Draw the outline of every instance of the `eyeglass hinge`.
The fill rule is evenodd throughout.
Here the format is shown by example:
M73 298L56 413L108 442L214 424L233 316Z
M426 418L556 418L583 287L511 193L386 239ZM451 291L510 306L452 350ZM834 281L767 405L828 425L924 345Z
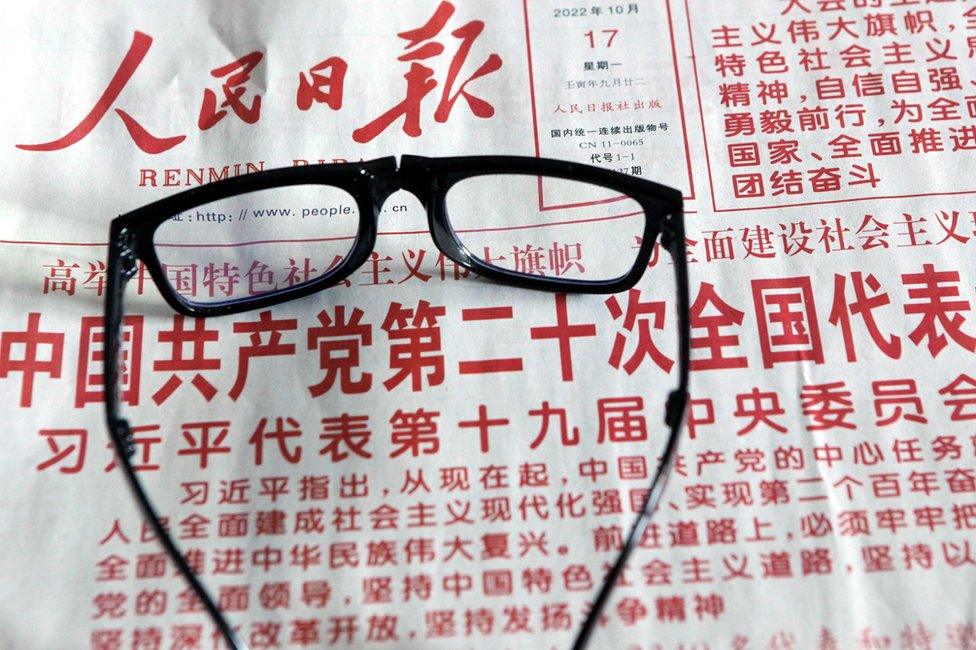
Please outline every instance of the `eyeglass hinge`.
M687 391L680 389L671 392L668 397L665 409L665 422L670 428L675 428L680 425L685 412L688 396Z
M674 210L665 212L662 219L660 244L665 248L669 249L677 242L683 240L683 235L680 220L675 217L676 212Z
M665 250L670 250L673 242L673 234L666 229L662 229L660 244Z
M132 457L135 453L134 438L128 421L122 418L117 418L115 422L115 437L119 442L123 453L128 457Z
M120 262L123 276L127 279L133 277L137 271L137 260L135 250L135 239L131 232L127 229L121 229L118 234L115 243Z

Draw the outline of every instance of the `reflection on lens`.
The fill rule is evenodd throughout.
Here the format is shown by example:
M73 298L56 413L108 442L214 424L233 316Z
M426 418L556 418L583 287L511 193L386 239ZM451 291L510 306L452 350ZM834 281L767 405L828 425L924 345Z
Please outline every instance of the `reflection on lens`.
M244 299L290 288L320 278L339 265L350 252L358 232L359 212L355 199L347 192L335 187L319 185L300 185L268 189L239 195L202 205L174 216L159 226L154 234L153 243L167 281L181 299L190 304L210 304Z
M643 209L637 201L602 187L577 181L528 175L501 174L471 177L460 181L447 193L448 217L458 239L471 254L484 262L503 269L527 275L589 281L605 281L619 278L627 274L635 264L645 224Z

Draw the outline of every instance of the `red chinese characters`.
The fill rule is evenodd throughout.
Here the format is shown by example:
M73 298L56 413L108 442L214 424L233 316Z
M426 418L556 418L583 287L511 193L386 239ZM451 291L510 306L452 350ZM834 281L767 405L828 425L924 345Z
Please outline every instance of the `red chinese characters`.
M248 334L248 344L240 346L238 353L238 371L234 384L228 393L232 400L237 400L240 396L246 383L251 359L256 357L287 356L295 354L296 347L294 343L288 343L282 342L282 333L297 330L297 319L288 319L274 320L271 310L266 310L259 313L257 321L235 322L233 328L235 333ZM262 342L262 334L268 334L268 342Z
M523 357L506 357L500 358L460 361L458 365L459 374L475 374L509 372L519 372L523 370ZM514 309L510 306L499 306L497 307L473 308L462 309L461 314L463 322L475 322L514 319Z
M788 1L780 16L721 16L719 25L707 11L691 8L692 22L706 21L702 28L690 30L694 48L701 48L695 67L704 101L703 124L710 108L720 112L719 129L706 128L706 143L712 152L708 172L717 194L731 200L717 211L730 211L764 198L766 206L835 203L854 198L897 198L917 191L911 169L920 160L955 166L954 156L969 155L976 145L967 117L973 117L971 88L967 90L962 62L973 59L972 36L953 37L962 11L955 2L920 3L910 0L896 2L832 0ZM941 175L924 189L925 194L959 191L951 175Z
M44 374L55 380L61 376L61 371L64 342L64 334L60 332L48 332L39 330L41 314L37 312L30 312L27 318L27 328L22 331L7 331L0 333L0 378L6 378L12 373L21 373L20 407L30 407L33 402L35 375Z
M84 467L87 449L88 433L86 429L41 429L38 434L45 439L51 455L36 466L37 471L42 471L52 467L57 467L58 471L65 474L76 474Z
M307 335L307 346L309 350L318 350L320 367L325 373L321 381L309 387L309 392L315 397L322 395L331 389L338 379L342 393L353 394L368 392L372 384L372 373L360 372L355 378L353 374L354 369L359 367L361 347L372 345L372 325L361 322L365 313L359 308L352 309L347 318L345 306L335 306L335 317L330 316L327 310L322 310L317 317L321 326L309 328Z
M921 273L902 274L902 280L908 289L909 298L915 301L904 306L905 315L920 315L918 324L908 337L916 346L925 341L929 353L935 358L948 344L946 335L962 348L970 352L976 352L976 338L962 330L965 319L961 312L970 311L970 301L962 299L958 285L960 278L958 271L936 271L933 264L924 264Z
M445 51L445 46L435 39L445 28L456 10L452 3L443 1L423 26L401 32L397 36L407 41L406 52L397 59L411 64L404 78L407 83L405 99L386 112L352 133L353 141L360 143L370 142L402 116L404 120L403 132L412 137L419 137L422 102L429 93L440 85L441 94L433 115L437 122L446 123L459 99L463 99L474 116L487 119L495 113L494 105L468 90L468 84L502 68L502 59L497 53L490 53L465 79L460 76L486 23L480 20L472 20L450 31L450 35L459 41L442 80L435 78L435 70L420 61L430 63ZM66 134L49 142L15 145L25 151L57 151L73 146L89 135L111 109L115 111L135 144L146 154L161 154L184 142L186 134L163 137L154 135L135 118L116 104L150 50L153 40L150 35L136 30L120 64L90 111ZM254 74L264 62L266 52L254 50L210 70L211 77L220 81L218 88L204 88L196 125L200 132L210 130L231 113L245 124L252 125L260 121L263 96L249 87ZM348 64L346 60L338 56L330 56L298 72L294 98L297 109L306 113L316 104L323 104L333 111L342 110Z
M217 105L217 95L212 89L205 89L198 120L198 126L200 130L210 129L223 119L228 112L224 109L229 108L244 122L250 124L257 122L260 117L261 95L256 95L248 107L243 98L246 92L245 84L250 80L250 74L263 58L263 53L254 51L230 63L211 70L211 76L216 78L227 77L221 86L224 98L219 107Z
M17 144L18 148L30 151L55 151L72 146L88 135L98 124L115 102L148 52L153 40L148 34L136 31L126 54L112 78L93 108L73 129L63 136L52 141L39 144ZM176 146L185 139L185 135L166 137L157 137L153 135L125 111L115 107L115 112L119 116L135 144L143 151L150 154L162 153Z
M75 397L75 407L80 408L89 403L99 403L103 401L104 379L102 372L102 365L104 361L104 329L101 317L88 316L82 318ZM143 317L131 315L124 318L122 330L122 344L119 351L121 395L121 401L133 405L138 405L140 389Z
M296 97L296 104L300 110L305 111L310 109L314 103L323 103L333 110L339 110L342 106L345 76L348 66L344 60L338 57L330 57L312 66L308 71L299 73L299 82Z
M596 337L596 326L592 323L584 323L570 324L569 320L566 294L557 294L555 298L556 308L556 324L551 326L540 326L531 328L531 338L535 340L556 339L558 343L562 381L573 381L572 350L571 339L581 337Z
M674 361L665 355L657 346L651 334L651 328L665 330L666 303L662 301L642 301L640 290L631 288L628 292L626 311L622 310L616 296L611 296L605 303L612 317L618 321L623 315L623 329L632 333L637 328L635 348L627 360L622 363L623 355L627 340L623 333L616 334L609 362L615 368L622 368L629 374L633 374L645 358L649 358L653 363L666 373L673 367Z
M759 339L764 368L770 368L777 363L807 360L823 364L824 357L810 277L789 278L752 280L752 289L759 332Z
M719 297L712 283L702 282L697 298L691 306L689 315L692 332L690 346L692 350L704 350L708 354L691 359L690 369L694 370L706 370L747 367L748 361L744 356L734 356L731 352L726 352L727 348L735 349L739 344L739 336L728 329L742 325L744 316L743 312L731 306Z
M187 329L187 318L182 315L174 315L172 330L160 330L157 335L158 342L169 344L169 358L161 358L154 361L153 370L173 373L151 397L157 405L164 403L185 381L175 373L185 371L194 373L190 383L208 402L218 393L216 388L200 371L213 371L221 369L221 359L206 357L206 347L208 343L218 341L220 331L208 328L204 319L191 319L192 329ZM186 355L189 348L190 354Z
M455 11L453 4L443 0L428 21L422 27L398 33L399 37L407 42L406 52L398 57L399 61L410 63L410 67L403 77L407 83L406 98L372 121L353 132L353 140L362 144L371 141L398 119L403 116L403 132L411 137L421 136L420 116L422 100L438 86L433 69L419 62L433 58L444 52L444 44L433 40L445 27ZM501 68L502 60L496 53L490 54L472 74L455 88L456 81L477 38L484 30L484 21L474 20L451 31L451 35L461 41L451 61L434 117L437 122L446 122L458 98L463 97L474 115L481 118L491 117L494 113L494 107L486 101L468 92L465 87L471 82Z
M440 385L444 379L444 356L440 354L441 346L440 329L436 320L447 313L444 306L434 306L422 299L415 308L407 308L397 302L391 304L381 328L388 333L391 342L390 349L390 366L396 372L382 383L390 391L409 377L411 381L411 389L415 392L421 390L424 378L430 386Z
M887 293L881 291L881 285L872 273L865 276L860 272L852 272L851 279L853 286L854 302L847 303L846 276L835 274L833 305L829 317L829 322L841 329L848 361L852 362L858 360L852 331L851 316L860 316L864 326L878 349L890 358L897 359L901 357L901 338L891 335L885 336L879 328L874 312L889 304L890 300ZM869 290L873 295L868 295Z

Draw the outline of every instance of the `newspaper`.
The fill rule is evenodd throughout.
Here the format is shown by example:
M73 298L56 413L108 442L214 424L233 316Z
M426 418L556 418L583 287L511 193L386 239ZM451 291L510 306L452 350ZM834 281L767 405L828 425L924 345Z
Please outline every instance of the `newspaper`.
M0 397L9 422L3 455L0 645L5 648L221 648L210 621L146 527L112 457L102 405L102 316L108 224L115 216L191 187L273 168L394 156L521 155L589 163L677 188L684 194L691 282L692 381L679 462L660 507L609 602L592 648L976 648L973 598L976 515L976 257L976 4L962 0L651 0L593 4L549 0L362 2L205 3L34 2L8 6L2 29L8 90L2 110ZM564 295L500 286L476 277L435 249L421 202L401 190L381 210L375 255L342 286L270 309L199 321L174 314L141 266L126 293L123 408L135 430L135 463L180 547L249 647L569 647L645 495L666 435L663 401L675 383L676 316L671 260L660 250L634 290L614 295ZM552 275L633 251L582 246L570 226L562 238L515 245L533 272ZM194 278L201 296L261 278ZM302 249L277 277L302 278ZM541 187L525 190L526 201L559 203Z

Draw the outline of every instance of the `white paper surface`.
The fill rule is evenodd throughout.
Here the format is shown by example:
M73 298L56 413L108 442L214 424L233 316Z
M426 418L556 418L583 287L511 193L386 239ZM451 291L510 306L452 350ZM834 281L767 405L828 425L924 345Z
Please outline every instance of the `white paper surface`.
M420 103L418 136L405 133L401 117L362 144L363 128L405 98L409 31L426 25L439 3L303 2L157 5L37 2L7 7L2 27L8 89L2 110L0 394L8 420L3 467L0 645L11 648L211 647L211 624L201 612L182 611L184 586L168 565L162 577L123 477L113 470L97 383L98 319L109 220L120 214L211 178L308 162L355 161L389 155L512 154L592 162L679 188L685 196L693 308L692 404L679 466L644 547L635 554L591 647L676 648L974 648L976 353L973 170L976 135L976 19L971 2L646 0L597 5L528 0L490 3L458 2L435 40L444 52L422 61L438 84ZM207 585L241 610L228 612L252 647L567 647L632 515L665 434L662 403L675 378L637 350L642 329L673 359L671 268L663 255L630 295L561 297L456 277L449 261L440 266L420 202L400 191L381 214L377 258L343 286L271 310L289 354L252 358L236 399L231 397L257 312L197 324L219 333L204 354L221 362L217 370L168 370L174 315L146 277L129 282L126 311L141 330L139 381L123 411L153 444L144 479L202 566ZM308 332L340 306L371 329L352 380L370 372L370 390L309 392L326 375ZM392 311L424 309L434 307L439 339L418 376L396 380L398 339L382 326ZM300 74L333 56L347 63L341 107L299 105ZM370 456L332 460L322 425L345 414L368 417ZM103 115L84 136L46 152L17 146L55 142L82 124L127 56L152 41ZM227 106L218 69L253 52L263 53L243 88L244 115L262 98L253 124ZM453 92L493 55L502 66L469 82L441 122L434 118L455 56L474 20L483 23L453 82ZM396 417L436 411L437 441L394 456ZM646 423L645 440L620 441L600 415L627 407ZM282 444L266 437L260 466L250 439L263 419L269 430L279 421L301 433ZM181 452L202 435L202 422L231 449L208 460ZM130 119L156 138L186 138L162 153L145 153L125 127ZM664 306L660 328L639 311L627 327L630 300ZM464 363L515 358L522 370L475 372ZM539 441L543 408L564 409L569 428L561 441L557 416ZM328 496L318 499L302 487L303 477L328 477ZM207 89L226 114L205 130ZM250 481L246 502L227 503L232 481ZM314 547L322 563L297 566L295 547ZM480 407L493 420L484 450L476 427ZM241 573L214 574L240 550ZM257 559L277 551L283 561L265 570ZM752 421L757 399L773 423ZM469 488L447 489L462 470ZM546 486L530 482L545 464ZM284 477L287 494L267 494Z

